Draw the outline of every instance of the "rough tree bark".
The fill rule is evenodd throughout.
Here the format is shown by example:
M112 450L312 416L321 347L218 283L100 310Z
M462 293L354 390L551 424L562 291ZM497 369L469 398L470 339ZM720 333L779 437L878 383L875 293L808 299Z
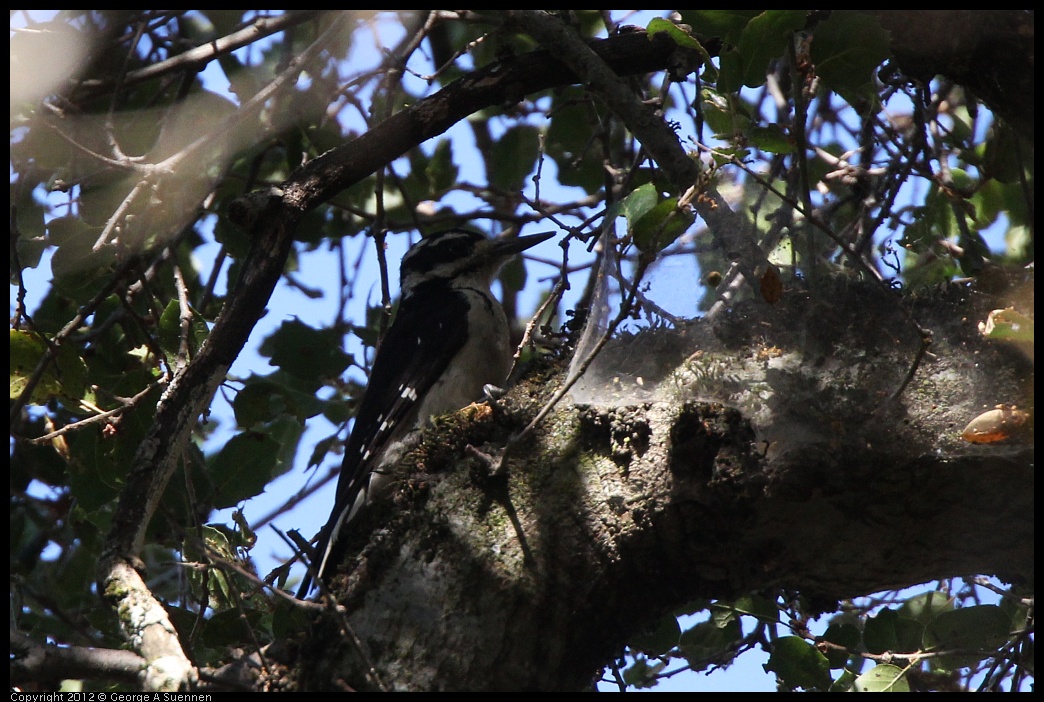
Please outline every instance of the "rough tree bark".
M628 339L607 350L603 393L590 384L579 392L602 400L564 404L548 418L535 441L508 455L506 479L490 479L482 461L463 450L467 443L491 453L530 419L553 388L554 369L540 369L490 414L474 408L436 430L408 461L400 493L363 523L345 577L335 583L351 627L383 685L400 690L582 690L628 639L655 618L696 598L727 598L762 589L787 588L821 600L829 612L836 600L958 575L993 573L1010 583L1033 579L1033 445L1028 428L1005 443L974 445L959 438L969 419L1001 402L1024 406L1032 394L1032 362L1015 350L982 339L975 325L991 308L1007 306L1011 294L1029 295L1028 280L997 295L963 284L916 297L884 292L878 287L838 280L818 292L790 289L778 305L749 301L713 323ZM358 649L343 636L337 618L325 618L299 652L297 682L303 688L374 687ZM900 306L934 333L932 349L910 383L896 396L920 343Z

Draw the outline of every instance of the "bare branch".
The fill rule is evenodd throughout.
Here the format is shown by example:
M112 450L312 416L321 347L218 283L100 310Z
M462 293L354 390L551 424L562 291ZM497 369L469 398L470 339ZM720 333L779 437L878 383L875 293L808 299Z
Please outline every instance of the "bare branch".
M168 59L138 70L129 72L122 77L121 83L125 86L139 83L168 74L187 70L200 71L210 62L241 47L246 46L262 38L316 18L320 13L314 9L305 11L289 11L285 14L274 17L259 17L244 28ZM88 80L77 83L77 87L87 91L87 96L106 91L114 85L117 81L99 80Z
M34 641L24 634L12 629L10 633L10 644L11 656L9 673L12 685L38 683L51 686L63 679L85 678L135 684L140 684L146 663L144 659L131 651L72 646L45 645Z

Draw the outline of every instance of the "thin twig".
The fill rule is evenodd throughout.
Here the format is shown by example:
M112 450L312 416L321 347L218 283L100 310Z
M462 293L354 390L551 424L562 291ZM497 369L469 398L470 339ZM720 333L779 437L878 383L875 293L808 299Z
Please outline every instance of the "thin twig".
M555 284L550 294L538 308L526 326L521 340L513 357L511 370L507 377L512 379L524 349L530 342L533 331L542 318L549 307L558 304L569 284L567 275L561 274ZM563 250L563 258L560 270L566 270L568 266L568 247L567 240L563 240L560 244Z
M599 353L615 332L617 328L629 315L637 293L637 289L651 261L643 257L639 261L634 280L626 300L622 303L618 313L614 319L603 333L597 343L583 360L572 375L554 394L551 398L524 429L510 440L505 448L505 454L512 447L521 443L550 412L584 374Z
M193 314L188 299L188 289L179 266L174 262L173 267L174 280L179 304L179 343L177 359L177 372L188 362L193 351L190 344L192 329Z
M58 429L45 435L28 440L28 443L38 445L47 443L53 439L75 430L98 423L131 409L154 389L154 385L150 385L125 401L122 406L102 412L85 419L65 425Z
M258 18L246 26L228 35L213 40L168 59L138 70L126 73L122 78L122 85L127 86L137 84L170 73L179 73L187 70L200 71L210 62L239 48L252 44L261 38L284 30L313 19L320 13L315 10L291 11L279 16ZM94 91L107 90L115 81L97 79L79 82L78 87Z

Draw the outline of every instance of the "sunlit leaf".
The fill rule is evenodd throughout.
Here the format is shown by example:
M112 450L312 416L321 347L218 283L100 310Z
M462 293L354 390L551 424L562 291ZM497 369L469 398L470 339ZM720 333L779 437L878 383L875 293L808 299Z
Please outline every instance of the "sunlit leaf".
M903 669L890 664L882 664L876 666L856 679L853 684L854 691L861 692L910 692L910 687L905 677Z
M698 39L691 35L687 29L663 18L653 18L646 27L649 36L659 32L665 32L680 46L693 49L699 52L702 58L704 66L704 80L715 81L717 77L717 70L711 61L710 55Z
M629 225L633 227L636 222L644 216L657 205L659 197L655 185L648 183L637 188L627 195L619 204L619 209L618 213L626 218Z
M644 253L652 255L657 254L672 243L687 230L694 220L694 215L686 209L679 208L677 198L671 197L660 202L634 222L632 232L636 246Z
M984 323L980 323L979 330L986 338L1024 342L1034 342L1034 320L1010 307L1002 309L992 310Z
M57 356L49 362L40 379L33 389L29 401L36 404L42 404L55 397L60 397L73 404L87 393L86 378L87 366L72 345L62 344L56 347ZM9 349L10 367L10 398L15 399L25 391L37 367L50 352L48 346L38 334L11 328Z

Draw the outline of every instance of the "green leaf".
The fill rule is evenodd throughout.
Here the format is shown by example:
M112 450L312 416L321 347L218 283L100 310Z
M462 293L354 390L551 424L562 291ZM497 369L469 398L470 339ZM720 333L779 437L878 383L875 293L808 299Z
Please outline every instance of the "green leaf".
M863 646L871 653L882 653L889 651L904 653L921 650L921 636L924 630L924 625L916 619L899 614L904 610L883 609L875 616L870 617L863 626L862 635Z
M272 637L276 640L288 640L310 630L314 624L314 619L309 617L306 609L291 603L282 598L280 600L272 603L273 608L271 620ZM286 575L290 570L286 570L278 582L279 587L287 588Z
M1005 208L1004 193L1006 186L995 180L990 179L982 182L968 201L974 208L974 221L973 226L975 230L980 231L989 227L995 223Z
M754 126L747 133L749 144L770 153L783 154L793 153L797 151L797 145L794 139L778 124L771 124L763 126Z
M926 196L924 206L912 208L911 214L914 221L905 230L899 244L905 247L912 247L918 252L933 245L939 239L947 239L958 230L957 222L949 200L942 192L937 184L932 183Z
M419 148L411 150L409 154L410 167L409 174L402 182L402 189L408 202L414 203L426 200L438 200L457 183L458 170L453 161L452 142L446 138L437 142L434 151L430 157Z
M591 138L592 133L597 127L597 118L581 88L568 87L553 95L550 113L550 123L546 130L545 149L557 166L559 182L564 185L579 187L589 194L594 194L604 187L606 176L602 161ZM610 139L617 140L616 131L610 133Z
M13 186L10 200L12 211L17 207L15 214L16 229L12 229L12 235L17 232L18 238L15 244L18 262L22 270L36 268L39 264L43 251L50 245L44 234L43 211L36 202L29 201L16 202ZM18 285L18 272L15 267L15 262L12 258L10 281L11 285Z
M763 622L771 624L779 623L779 608L775 600L757 595L747 595L736 599L731 605L732 611L745 615L752 616ZM712 608L717 609L718 603Z
M760 10L682 10L681 15L682 21L692 27L694 32L700 36L720 38L726 44L734 45L738 43L743 31L754 17L760 14Z
M181 323L181 309L178 300L170 300L161 315L158 331L160 346L170 360L176 358L180 351L182 334ZM189 358L194 357L209 334L209 328L202 316L190 304L189 308L190 318L187 340Z
M699 50L706 56L706 52L698 40L692 36L683 28L671 21L663 18L653 18L646 27L646 32L650 35L661 32L667 33L676 43L682 46Z
M656 676L662 671L666 664L662 661L651 665L645 658L638 658L632 665L623 672L623 679L626 684L638 688L644 688L651 687L657 683Z
M622 215L627 219L629 227L633 227L635 223L655 207L659 198L656 188L652 183L646 183L632 191L620 202L617 214Z
M655 34L661 32L668 34L675 43L682 47L694 49L700 53L704 67L704 80L715 81L717 76L717 70L711 61L711 57L703 45L682 26L663 18L653 18L645 28L650 37Z
M205 595L209 606L218 611L226 609L232 605L234 598L229 586L228 574L219 568L208 572L197 570L189 570L189 582L196 597L201 598ZM223 530L211 525L203 525L199 531L207 549L200 549L195 538L183 540L182 549L183 557L190 562L208 562L210 558L209 551L226 560L236 561L236 554Z
M737 94L743 86L744 63L742 55L737 48L727 49L722 49L719 54L719 62L720 66L719 77L715 87L722 93L729 94Z
M448 139L443 139L438 141L427 169L427 175L435 198L440 196L457 184L459 169L454 162L452 142Z
M733 617L728 621L721 621L714 619L699 623L682 633L679 638L679 648L694 670L702 670L713 664L721 665L732 659L737 646L742 639L742 629L738 617Z
M736 135L745 135L750 132L754 124L752 120L750 108L742 98L705 87L701 92L703 113L706 123L714 133L716 137L726 141L730 140Z
M679 208L677 198L664 199L634 223L632 232L636 246L644 253L652 255L657 254L672 243L687 230L695 218L691 211Z
M71 466L67 477L70 494L75 498L77 506L83 512L79 517L97 524L103 529L103 521L109 518L110 510L106 507L118 497L120 485L126 471L126 465L117 460L113 460L101 438L100 432L90 431L79 431L71 434L68 438L70 454L78 458Z
M925 629L923 642L926 649L937 651L955 650L965 652L933 658L933 665L950 670L974 665L1002 646L1009 638L1011 627L1011 618L995 605L979 605L943 612L933 619Z
M525 178L534 170L539 146L539 133L536 127L525 125L518 125L509 128L495 144L492 151L492 162L487 167L491 185L504 190L515 192L523 189Z
M739 54L739 71L743 85L750 87L757 87L765 83L770 63L785 54L787 43L793 41L794 32L802 28L806 22L806 10L766 10L750 21L743 31L737 46Z
M876 666L866 673L857 677L853 684L853 690L857 692L910 692L910 688L902 669L889 663Z
M326 379L339 377L353 360L341 347L342 341L340 333L332 329L316 329L295 318L284 322L280 328L262 342L259 350L261 354L270 358L270 364L278 367L297 378L309 382L316 388Z
M48 238L58 247L51 260L51 267L57 287L77 299L85 299L96 291L95 287L110 271L114 258L110 251L101 250L96 252L91 250L102 228L90 227L82 219L70 216L53 219L48 224Z
M291 463L303 426L293 418L284 415L263 431L249 430L232 437L208 464L208 469L215 487L214 507L220 509L234 506L241 501L259 495L271 480L286 471Z
M56 397L61 398L74 409L80 399L87 397L89 390L86 383L87 367L75 348L67 343L57 347L57 356L49 363L40 380L34 388L28 402L35 404L43 404ZM47 343L36 333L11 328L9 349L10 367L10 400L19 397L25 390L37 366L49 352Z
M876 93L873 88L873 71L890 56L890 35L873 16L855 11L842 11L834 10L830 17L815 28L809 54L818 75L824 83L851 103L863 100L875 100Z
M888 651L899 651L898 638L896 631L896 623L899 617L897 611L885 608L874 616L868 617L864 626L863 637L864 644L868 652L878 654Z
M856 673L848 669L843 669L839 677L835 679L829 690L831 692L851 692L856 678Z
M980 330L986 338L1020 342L1033 343L1034 339L1034 320L1010 307L1002 309L994 310L990 312L985 323L980 325Z
M941 613L954 610L955 606L953 597L939 591L928 591L912 597L905 601L898 611L898 615L904 618L914 620L922 625L926 625Z
M237 393L232 403L237 423L241 428L248 429L271 421L284 414L294 416L301 422L322 412L324 404L310 388L304 388L302 382L281 370L266 376L253 376L246 380L244 388Z
M247 233L231 222L227 216L218 218L214 231L215 239L224 246L228 253L233 259L240 260L245 258L250 248L250 239ZM230 282L235 280L230 274Z
M832 623L823 634L823 639L834 644L846 647L848 651L830 648L825 652L832 669L838 669L844 667L850 656L849 651L856 651L861 643L861 635L859 629L852 624L845 622L840 623Z
M788 636L775 641L768 661L765 665L765 669L774 673L789 687L799 687L808 690L827 690L832 682L829 672L830 666L828 660L817 648L799 636Z
M645 653L650 656L656 657L666 653L675 648L679 644L680 628L676 619L672 614L660 618L655 628L644 632L637 636L630 642L630 646L634 649Z

